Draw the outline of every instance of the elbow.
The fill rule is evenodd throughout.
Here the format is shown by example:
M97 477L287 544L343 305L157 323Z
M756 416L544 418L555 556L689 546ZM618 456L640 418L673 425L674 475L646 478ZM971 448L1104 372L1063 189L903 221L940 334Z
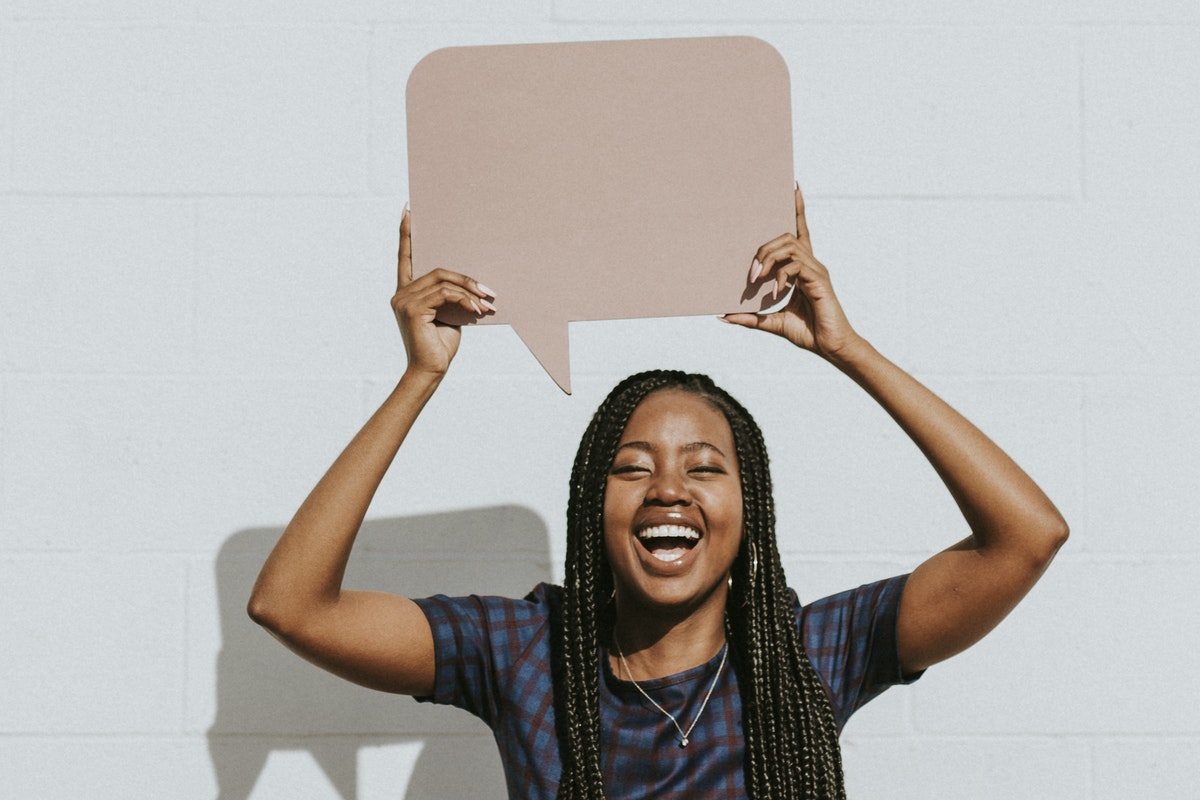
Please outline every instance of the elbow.
M1068 522L1054 509L1044 520L1040 521L1036 528L1037 532L1036 540L1038 544L1035 558L1042 569L1046 568L1069 538L1070 532Z
M251 620L260 626L269 629L273 628L274 612L272 604L268 602L262 597L257 590L251 596L247 604L247 613Z
M247 604L247 614L253 622L277 636L283 636L288 627L287 616L280 603L271 599L267 594L256 587Z

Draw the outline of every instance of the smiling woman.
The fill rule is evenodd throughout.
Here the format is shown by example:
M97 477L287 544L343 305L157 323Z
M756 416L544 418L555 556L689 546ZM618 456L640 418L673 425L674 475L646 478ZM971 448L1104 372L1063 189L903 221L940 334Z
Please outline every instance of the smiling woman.
M763 435L745 408L705 376L658 370L631 376L610 392L585 433L576 458L568 517L567 575L562 594L561 625L552 626L562 675L553 681L559 704L563 771L558 797L793 797L814 790L820 798L843 794L838 732L853 710L902 677L890 642L902 578L801 607L783 577L776 546L771 481ZM694 531L692 550L665 562L641 539L655 529ZM882 635L874 636L867 626L878 618ZM864 657L878 641L878 658ZM588 654L600 653L600 670ZM805 654L819 653L816 666Z
M619 619L678 620L701 614L723 617L729 573L742 537L742 497L732 431L723 413L700 395L661 389L645 398L636 408L625 427L604 490L604 523L606 554L614 574L617 609L626 611ZM623 637L632 647L635 631L625 629Z
M889 686L914 680L926 667L960 652L990 631L1032 587L1067 537L1067 526L1049 499L1009 457L963 417L880 354L849 325L824 268L813 256L800 191L796 191L796 228L759 247L747 281L794 290L785 307L773 314L729 314L724 321L777 334L826 360L869 392L921 449L962 511L970 534L912 571L801 606L786 582L776 543L772 486L763 436L747 410L705 376L663 371L636 374L613 388L583 435L571 474L565 585L538 585L524 599L440 596L417 599L341 588L352 544L374 494L423 405L433 396L458 348L460 330L435 322L439 309L450 305L481 316L494 309L492 292L469 277L443 269L412 279L410 216L402 216L395 310L409 363L397 386L305 500L263 567L248 605L251 616L299 654L330 671L367 686L467 709L492 726L512 798L845 798L838 733L853 712Z

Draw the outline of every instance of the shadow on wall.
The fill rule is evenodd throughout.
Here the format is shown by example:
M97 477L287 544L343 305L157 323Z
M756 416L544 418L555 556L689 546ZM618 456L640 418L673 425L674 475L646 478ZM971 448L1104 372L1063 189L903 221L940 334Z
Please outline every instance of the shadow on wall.
M247 800L273 751L308 751L345 800L358 800L360 751L382 745L410 743L421 750L407 787L393 786L387 795L415 800L439 798L492 798L505 795L504 781L490 731L479 720L457 709L415 703L412 699L372 691L338 679L292 654L248 618L245 609L254 578L283 528L257 528L234 533L221 548L215 565L223 646L217 664L216 717L207 737L222 800ZM346 576L346 587L389 591L410 596L487 594L522 597L538 582L551 580L548 531L540 516L524 507L498 506L447 513L369 521L361 529Z

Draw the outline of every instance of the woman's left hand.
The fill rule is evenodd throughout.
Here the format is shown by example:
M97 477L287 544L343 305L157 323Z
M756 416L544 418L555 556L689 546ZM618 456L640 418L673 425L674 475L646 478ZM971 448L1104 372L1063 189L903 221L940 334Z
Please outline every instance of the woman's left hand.
M814 257L804 212L804 201L798 185L795 193L796 215L796 234L786 233L761 246L756 253L750 276L750 283L769 280L775 285L775 294L781 297L790 285L795 288L786 307L770 314L738 313L724 315L723 320L734 324L768 331L786 338L798 346L831 360L859 338L848 321L834 292L827 268Z

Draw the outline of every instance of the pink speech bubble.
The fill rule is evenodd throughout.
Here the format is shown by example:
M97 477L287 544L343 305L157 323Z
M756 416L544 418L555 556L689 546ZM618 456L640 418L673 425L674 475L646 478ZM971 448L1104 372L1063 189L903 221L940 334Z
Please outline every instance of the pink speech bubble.
M496 291L497 313L480 318L449 308L440 317L453 324L510 324L559 386L570 393L568 322L759 311L771 305L770 284L746 285L756 247L794 227L790 87L786 65L771 45L750 36L447 48L430 53L415 66L407 88L410 199L413 207L413 270L418 276L441 266L471 275Z

